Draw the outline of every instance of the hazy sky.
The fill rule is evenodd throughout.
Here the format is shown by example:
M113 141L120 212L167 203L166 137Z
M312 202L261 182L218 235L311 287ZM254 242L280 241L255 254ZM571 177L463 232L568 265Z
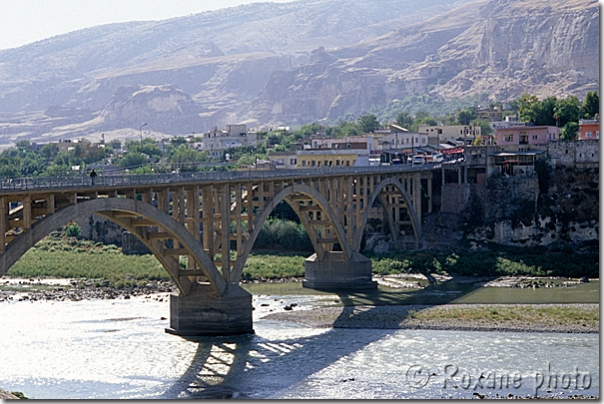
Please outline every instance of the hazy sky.
M140 20L159 20L251 3L266 1L278 3L289 2L293 0L0 0L0 49L13 48L43 39L84 28L110 23Z

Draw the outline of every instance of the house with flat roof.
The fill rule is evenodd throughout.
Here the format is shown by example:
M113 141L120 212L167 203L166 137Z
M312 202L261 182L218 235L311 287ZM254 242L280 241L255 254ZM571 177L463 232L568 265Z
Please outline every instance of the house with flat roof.
M527 147L531 145L544 145L552 141L559 141L559 128L555 126L530 126L526 125L504 128L498 128L496 131L496 141L498 146L508 146L515 145L523 147Z
M220 158L225 150L232 147L253 146L257 144L257 134L247 130L247 125L226 125L226 129L222 130L218 130L216 126L210 131L202 135L202 150L207 152L211 158Z
M599 119L596 120L580 120L579 125L580 129L578 139L581 140L599 140L599 130L600 128Z

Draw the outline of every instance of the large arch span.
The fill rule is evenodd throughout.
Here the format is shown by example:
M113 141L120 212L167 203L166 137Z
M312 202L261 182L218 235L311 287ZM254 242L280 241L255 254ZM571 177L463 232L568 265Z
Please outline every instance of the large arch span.
M132 222L132 218L141 216L154 226L159 226L172 238L178 241L187 254L193 257L210 282L213 289L220 297L224 294L227 286L225 281L208 255L203 249L201 244L184 226L169 215L147 203L131 199L119 198L99 198L77 203L64 208L50 215L35 223L29 231L24 232L7 245L5 253L0 256L0 276L4 275L21 256L43 238L61 226L77 217L85 215L96 214L102 216L123 227L137 237L156 257L174 280L182 294L187 295L192 283L191 277L186 276L186 271L181 271L177 257L166 255L162 241L145 238Z
M371 207L375 201L380 195L386 186L394 186L400 193L405 202L410 217L416 243L420 241L420 225L419 220L413 205L411 197L401 182L395 178L387 178L377 185L372 193L369 197L368 202L362 213L360 231L355 234L354 245L355 251L359 251L361 247L363 233L369 217ZM390 216L390 212L386 215L389 218L388 223L391 228L390 230L394 231L392 218Z
M317 205L327 217L330 224L334 228L336 237L347 260L352 257L353 251L346 238L344 229L339 221L335 219L337 215L324 196L318 190L306 185L296 184L287 187L278 192L266 204L259 215L254 218L253 229L245 243L242 255L237 260L233 269L231 281L236 283L240 280L246 260L249 255L265 221L266 221L271 213L280 202L285 200L294 210L300 218L306 229L316 250L318 250L316 243L317 236L313 229L304 218L300 211L288 198L294 195L303 195L307 197Z

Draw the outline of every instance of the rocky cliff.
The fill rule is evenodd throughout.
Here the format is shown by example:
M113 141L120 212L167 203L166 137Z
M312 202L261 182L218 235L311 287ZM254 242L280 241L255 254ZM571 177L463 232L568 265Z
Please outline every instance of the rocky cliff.
M588 90L599 88L599 3L574 0L561 2L522 0L485 0L470 3L428 20L390 33L382 37L346 48L333 50L318 50L308 62L297 68L274 73L262 94L250 110L250 115L261 112L261 120L277 120L284 115L300 123L319 118L332 119L360 111L417 93L428 93L450 98L488 93L492 100L514 99L527 92L543 97L553 95L564 97L570 94L581 96Z
M412 94L429 92L451 98L486 92L498 99L512 98L528 91L540 95L583 95L587 90L598 89L599 10L597 2L580 0L436 0L425 2L409 0L302 0L281 4L259 3L162 21L115 24L73 32L14 49L0 51L0 145L24 139L43 141L137 128L145 121L154 121L146 128L157 133L183 135L233 123L265 125L277 123L299 124L357 113Z

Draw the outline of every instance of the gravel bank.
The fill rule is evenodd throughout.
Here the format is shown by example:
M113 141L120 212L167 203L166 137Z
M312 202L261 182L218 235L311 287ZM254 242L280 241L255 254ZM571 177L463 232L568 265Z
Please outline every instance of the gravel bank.
M271 313L263 318L274 320L295 322L314 327L392 329L425 329L479 331L514 331L537 332L586 333L599 333L599 304L547 304L537 305L515 304L482 304L478 305L460 304L455 305L421 306L417 305L391 306L326 307L306 310Z

